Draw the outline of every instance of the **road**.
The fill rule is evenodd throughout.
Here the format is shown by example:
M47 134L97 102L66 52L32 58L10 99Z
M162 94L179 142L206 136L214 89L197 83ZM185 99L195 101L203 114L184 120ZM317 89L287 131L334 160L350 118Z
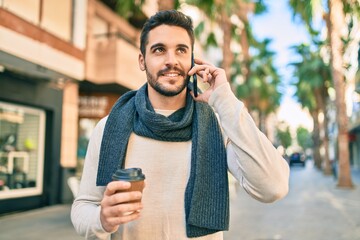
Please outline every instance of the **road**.
M347 190L336 188L336 180L331 176L325 176L313 166L312 162L307 162L306 167L296 166L291 167L290 186L289 194L283 199L277 202L269 204L260 203L250 197L241 189L237 189L236 193L232 190L231 199L231 214L230 231L225 233L225 240L339 240L360 240L360 192L359 171L353 176L353 180L357 182L357 188L351 190Z

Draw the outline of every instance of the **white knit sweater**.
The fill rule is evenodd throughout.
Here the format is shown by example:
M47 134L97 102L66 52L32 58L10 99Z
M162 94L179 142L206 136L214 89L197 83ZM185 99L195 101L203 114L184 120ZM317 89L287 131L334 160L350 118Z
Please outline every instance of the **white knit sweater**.
M125 167L141 167L146 177L146 186L144 190L142 200L144 208L141 212L141 217L134 221L120 226L117 232L111 234L104 231L100 221L100 205L105 187L96 187L96 179L101 141L106 119L105 117L98 124L94 130L88 148L79 193L72 205L71 218L77 232L89 239L113 239L136 240L179 240L186 239L184 201L185 190L190 171L191 147L191 141L185 142L163 142L131 134L129 141L125 162ZM263 133L259 131L242 102L237 99L231 91L230 86L226 83L217 88L212 94L208 103L213 107L219 118L227 144L228 165L229 171L240 183L249 195L262 202L272 202L285 196L288 191L289 168L287 163ZM220 240L224 238L222 232L217 233L194 239L209 240ZM170 115L171 111L156 110L159 114Z

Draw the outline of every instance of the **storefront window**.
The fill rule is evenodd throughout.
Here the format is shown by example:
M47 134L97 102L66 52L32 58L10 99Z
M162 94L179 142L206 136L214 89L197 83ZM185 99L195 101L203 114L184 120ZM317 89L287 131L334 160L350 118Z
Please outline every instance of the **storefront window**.
M45 117L45 111L24 106L0 102L0 199L38 195L42 193L43 185L44 149Z
M81 176L81 175L83 168L84 163L87 150L88 143L93 130L99 120L99 119L80 118L79 121L79 132L78 141L77 160L78 158L76 175Z
M84 163L87 150L88 143L91 135L98 121L104 117L110 112L111 108L116 101L120 95L116 94L93 93L89 94L81 93L79 100L79 130L78 139L77 160L77 164L76 175L80 177L82 173Z

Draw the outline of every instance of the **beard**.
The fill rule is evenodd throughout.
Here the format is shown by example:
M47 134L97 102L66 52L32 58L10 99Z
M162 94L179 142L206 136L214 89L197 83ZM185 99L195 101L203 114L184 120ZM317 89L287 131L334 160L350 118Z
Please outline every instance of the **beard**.
M189 79L185 72L178 68L174 67L161 70L155 76L150 73L145 64L145 69L148 82L153 89L162 95L169 97L175 96L182 92L187 86ZM171 89L167 88L162 84L158 81L158 78L162 76L165 72L170 71L170 70L174 70L178 72L183 78L181 85L177 86L176 87L176 88Z

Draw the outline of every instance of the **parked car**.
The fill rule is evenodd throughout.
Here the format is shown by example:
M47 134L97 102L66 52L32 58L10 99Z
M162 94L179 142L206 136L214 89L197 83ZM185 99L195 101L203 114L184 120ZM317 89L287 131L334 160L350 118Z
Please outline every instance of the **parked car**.
M295 164L302 164L300 165L305 166L305 162L306 158L305 158L304 154L303 154L299 152L295 152L290 155L289 161L289 165L291 166Z

